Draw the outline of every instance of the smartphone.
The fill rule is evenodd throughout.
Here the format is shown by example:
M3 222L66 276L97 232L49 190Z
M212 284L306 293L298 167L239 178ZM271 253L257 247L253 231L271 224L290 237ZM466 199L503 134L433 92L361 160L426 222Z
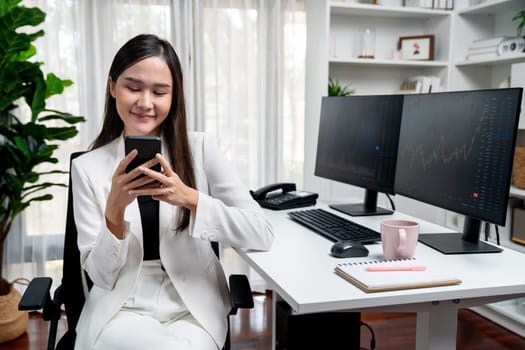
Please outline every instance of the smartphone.
M127 136L125 139L125 151L126 155L134 149L137 149L138 153L137 155L126 168L126 173L141 165L147 161L155 157L156 153L161 153L161 141L160 137L146 136ZM161 164L157 164L150 169L157 171L161 170Z

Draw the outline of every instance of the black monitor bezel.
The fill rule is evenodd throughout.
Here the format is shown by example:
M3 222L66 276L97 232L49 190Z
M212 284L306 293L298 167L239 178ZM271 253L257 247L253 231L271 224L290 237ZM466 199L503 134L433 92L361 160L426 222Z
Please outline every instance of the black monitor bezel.
M393 179L391 187L374 184L365 181L361 181L358 177L352 177L352 179L348 179L348 174L341 174L325 173L319 166L318 158L319 156L319 138L317 144L314 171L314 175L326 179L336 181L361 188L365 190L372 191L380 193L395 194L394 189L395 180ZM359 99L396 98L401 99L401 106L402 104L403 95L388 95L383 94L379 95L361 95L339 96L323 96L321 103L321 110L319 122L319 130L323 111L323 103L329 99L348 99L346 100ZM393 176L395 179L395 166L394 165ZM318 137L320 132L318 129ZM402 112L402 105L401 110Z
M417 196L399 189L398 178L397 176L394 183L394 189L397 194L447 210L481 221L488 222L498 225L504 226L506 222L507 212L507 205L503 206L499 214L493 218L489 218L478 215L459 206L450 205L439 200L434 200L432 198ZM452 91L424 94L405 95L406 100L430 95L459 94L485 92L508 90L513 90L517 91L524 90L521 88L506 88L504 89L488 89L472 90ZM509 168L507 169L508 173L508 179L505 185L505 190L503 194L504 198L504 203L508 203L510 195L511 179L513 163L513 156L511 153ZM519 94L518 98L514 129L515 131L512 141L511 140L512 146L510 149L514 150L516 143L520 112L521 106L522 94ZM400 133L400 141L403 127L403 119L402 117ZM397 168L401 165L396 161L396 174L397 172ZM406 106L405 102L404 104L403 111Z

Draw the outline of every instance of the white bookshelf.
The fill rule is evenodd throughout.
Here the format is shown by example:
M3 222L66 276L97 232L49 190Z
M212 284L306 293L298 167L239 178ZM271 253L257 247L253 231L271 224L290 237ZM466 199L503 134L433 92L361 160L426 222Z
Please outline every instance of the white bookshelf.
M336 15L365 16L400 18L427 18L441 16L449 16L450 12L445 10L437 10L422 8L395 6L389 6L387 2L383 5L362 4L358 2L352 1L343 2L339 1L332 1L329 6L331 14Z
M340 65L366 66L374 68L382 66L391 67L419 68L427 67L431 67L444 68L448 67L448 61L414 61L404 60L382 59L370 59L352 58L346 59L330 58L329 63L331 66Z
M461 0L455 0L457 11L456 12L461 15L465 14L478 15L492 15L492 16L507 12L517 12L523 9L524 3L522 0L491 0L485 1L477 5L469 6L469 1Z
M525 61L525 54L510 56L497 57L492 59L470 60L465 60L469 45L475 40L501 36L516 36L517 22L511 20L520 9L525 9L525 0L491 0L469 8L466 0L456 1L459 5L453 16L453 33L452 40L454 49L450 71L451 89L457 90L491 88L497 88L510 76L512 64Z
M518 198L525 199L525 190L514 186L511 186L510 193L510 195Z
M329 50L326 63L329 70L329 76L337 78L344 84L352 84L358 94L367 94L374 91L381 93L388 93L399 89L401 82L409 76L417 74L438 75L446 82L450 57L448 41L450 34L451 15L450 11L388 6L368 5L355 2L333 2L327 4L327 29L329 40ZM396 60L392 58L400 37L433 34L435 39L434 61L418 61ZM374 27L376 35L375 59L364 59L358 58L358 31L359 27L368 25Z
M356 90L356 94L379 94L396 92L406 78L416 75L429 75L440 76L443 90L463 90L493 88L500 87L510 76L513 65L525 62L525 53L520 55L479 60L466 60L467 50L472 41L504 35L515 36L517 23L511 19L519 11L525 8L525 0L490 0L472 7L469 0L454 0L454 10L439 10L402 7L402 1L381 1L382 5L369 5L357 0L337 1L309 0L308 5L308 36L305 141L304 183L305 189L318 192L323 200L347 197L362 197L363 190L350 186L314 177L314 169L321 97L326 95L329 76ZM431 34L435 35L434 61L410 61L393 59L393 52L397 47L399 37ZM507 328L525 336L525 315L516 300L476 308ZM400 210L438 224L445 225L460 221L450 212L396 195L396 206ZM375 28L376 50L374 59L361 59L357 57L357 33L360 25L370 25ZM525 248L505 239L502 243L505 247L525 252ZM525 190L511 188L511 196L525 199ZM508 213L507 226L500 229L500 234L508 236L510 222ZM389 205L386 199L380 196L381 205ZM525 129L525 118L522 118L521 128Z
M521 54L516 56L503 57L499 57L490 59L468 60L460 60L455 62L455 66L459 67L464 66L491 66L508 65L514 63L521 62L525 62L525 54Z

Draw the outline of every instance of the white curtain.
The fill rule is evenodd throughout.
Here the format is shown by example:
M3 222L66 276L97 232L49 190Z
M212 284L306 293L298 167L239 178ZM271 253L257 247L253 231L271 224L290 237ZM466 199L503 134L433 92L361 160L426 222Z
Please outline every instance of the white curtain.
M196 64L195 79L198 83L195 97L197 125L216 136L222 149L234 166L244 182L252 188L278 181L297 181L302 178L304 119L304 80L306 41L306 18L303 2L294 0L272 1L242 0L197 0L195 4L195 39L195 58ZM257 290L265 288L263 280L241 262L230 248L223 251L223 263L228 272L245 273L250 274L252 288Z
M37 6L48 15L42 27L46 34L35 42L38 52L36 60L44 62L43 70L74 81L74 85L66 89L64 94L53 97L47 106L85 116L87 121L80 125L79 137L62 143L56 155L63 170L68 170L70 152L85 150L100 131L107 75L112 58L118 48L131 37L140 33L153 33L169 40L175 47L183 66L190 129L214 132L222 149L247 185L252 189L276 181L302 181L304 106L304 84L306 32L306 16L302 0L198 0L192 1L156 0L23 0L25 7ZM55 286L60 282L63 235L65 223L66 189L54 188L54 200L33 205L19 217L7 239L4 256L8 279L48 275L54 276ZM246 269L228 248L223 255L223 261L230 272Z

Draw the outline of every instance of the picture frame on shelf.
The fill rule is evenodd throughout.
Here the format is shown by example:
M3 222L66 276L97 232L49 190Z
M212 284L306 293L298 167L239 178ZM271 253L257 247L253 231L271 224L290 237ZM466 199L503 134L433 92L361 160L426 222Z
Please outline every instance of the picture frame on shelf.
M414 36L400 37L398 43L398 47L400 54L402 60L421 60L432 61L434 58L434 35L420 35Z

